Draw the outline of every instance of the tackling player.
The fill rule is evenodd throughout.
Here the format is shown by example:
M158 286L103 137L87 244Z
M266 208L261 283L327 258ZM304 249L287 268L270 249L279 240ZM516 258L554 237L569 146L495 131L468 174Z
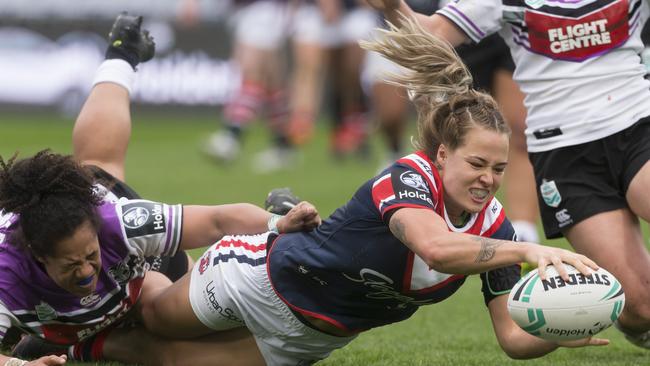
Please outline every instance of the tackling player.
M143 18L122 14L116 20L110 33L107 59L98 70L93 88L74 126L73 135L74 156L64 156L45 150L28 159L0 161L0 341L10 327L17 327L33 337L43 338L51 344L71 347L61 354L62 347L49 347L58 350L57 355L41 357L32 362L0 355L0 363L6 366L63 364L67 358L86 361L102 359L156 365L177 364L180 357L187 359L204 345L200 343L175 343L152 336L135 323L133 315L141 295L171 284L170 280L149 270L152 265L145 260L150 256L172 256L181 252L183 263L187 263L182 250L209 245L228 233L240 232L257 233L275 227L280 231L314 227L320 220L314 208L306 203L299 203L285 216L275 216L251 204L238 204L214 206L181 206L136 199L134 193L124 183L124 165L131 127L129 97L136 66L154 56L154 43L147 31L139 29ZM236 333L231 333L223 347L250 346ZM35 351L26 346L16 350L22 355ZM200 356L213 356L209 351Z

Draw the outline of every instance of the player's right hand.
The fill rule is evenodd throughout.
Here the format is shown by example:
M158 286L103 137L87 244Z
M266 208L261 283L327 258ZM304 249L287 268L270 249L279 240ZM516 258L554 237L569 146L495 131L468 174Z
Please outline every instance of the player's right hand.
M576 268L578 271L587 276L591 275L593 271L600 269L595 262L584 255L560 248L550 247L533 243L519 242L520 244L525 245L524 250L524 256L523 261L537 266L539 273L540 279L546 279L546 268L550 265L554 265L560 276L565 280L569 279L568 274L562 263L566 263Z
M315 207L310 203L306 201L302 201L294 207L284 216L277 222L277 228L280 233L284 233L300 231L308 231L320 225L321 219Z
M402 0L366 0L369 5L378 10L382 11L386 11L397 10L401 1Z

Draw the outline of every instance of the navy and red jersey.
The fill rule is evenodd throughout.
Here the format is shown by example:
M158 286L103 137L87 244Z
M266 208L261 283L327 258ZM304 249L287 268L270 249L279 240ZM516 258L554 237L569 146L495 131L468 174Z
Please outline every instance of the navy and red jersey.
M444 206L442 184L437 171L431 161L421 151L400 159L385 171L362 185L347 204L339 208L314 231L279 235L272 244L267 260L267 266L272 285L280 298L295 311L325 320L342 329L350 331L361 331L407 319L421 306L438 302L448 298L464 283L466 276L442 273L432 269L393 235L388 226L390 215L400 208L407 207L432 210L445 219L450 230L499 239L515 240L515 233L500 204L494 197L461 228L454 227L447 218ZM481 274L486 304L495 296L508 292L520 277L520 266L514 265Z

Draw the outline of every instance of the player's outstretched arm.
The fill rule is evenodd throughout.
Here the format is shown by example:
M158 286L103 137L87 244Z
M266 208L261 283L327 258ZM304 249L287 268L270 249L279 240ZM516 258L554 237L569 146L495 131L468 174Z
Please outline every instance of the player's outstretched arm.
M209 245L219 240L226 235L236 235L255 234L273 231L284 233L307 230L311 230L320 224L321 220L316 208L310 203L304 201L299 203L284 216L272 214L252 204L242 203L213 206L185 206L183 212L183 235L180 248L185 249L203 247Z
M488 305L496 337L500 346L509 357L515 359L527 359L541 357L553 351L559 347L571 347L600 346L609 344L609 340L598 338L586 338L573 341L553 342L547 341L529 334L523 330L513 321L508 312L507 307L507 301L508 295L500 295L493 299Z
M438 37L447 41L455 47L470 41L469 37L445 17L435 14L430 16L414 12L403 0L366 0L373 8L382 11L387 20L392 24L399 27L405 22L410 20L414 20L420 24L426 31Z

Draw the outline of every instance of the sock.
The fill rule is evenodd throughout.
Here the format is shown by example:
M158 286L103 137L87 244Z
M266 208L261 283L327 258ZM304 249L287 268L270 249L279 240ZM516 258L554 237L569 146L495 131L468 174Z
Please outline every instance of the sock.
M68 358L75 361L92 362L103 360L103 348L105 341L111 330L105 330L83 341L70 346L68 350Z
M110 60L105 60L99 67L95 74L95 77L93 81L93 86L103 82L111 82L122 86L131 94L135 76L135 71L126 61L118 59L112 59Z
M522 220L511 221L517 235L518 240L528 242L537 243L541 242L538 234L536 225L530 222Z
M245 81L238 92L230 100L225 107L224 112L224 118L227 122L228 125L244 126L251 122L256 116L258 112L262 107L264 103L264 98L265 92L263 87L253 82Z

